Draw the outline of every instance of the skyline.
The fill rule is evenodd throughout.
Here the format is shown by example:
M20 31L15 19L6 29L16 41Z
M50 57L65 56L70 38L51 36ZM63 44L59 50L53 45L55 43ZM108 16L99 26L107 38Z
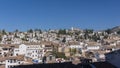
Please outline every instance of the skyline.
M36 29L34 28L45 29L67 29L72 27L76 27L82 29L90 29L99 30L111 28L120 25L119 21L120 21L120 1L118 0L105 0L107 1L101 0L97 0L99 1L93 0L74 0L76 1L70 0L50 0L52 1L46 0L25 0L6 0L2 1L2 0L0 2L0 29L4 29L8 31L13 31L16 29L23 31L30 29Z

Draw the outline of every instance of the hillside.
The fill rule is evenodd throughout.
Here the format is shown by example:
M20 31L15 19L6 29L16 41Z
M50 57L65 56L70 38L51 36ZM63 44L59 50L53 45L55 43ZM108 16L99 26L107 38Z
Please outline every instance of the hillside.
M120 31L120 26L115 26L117 27L113 27L111 30L111 32L116 32Z

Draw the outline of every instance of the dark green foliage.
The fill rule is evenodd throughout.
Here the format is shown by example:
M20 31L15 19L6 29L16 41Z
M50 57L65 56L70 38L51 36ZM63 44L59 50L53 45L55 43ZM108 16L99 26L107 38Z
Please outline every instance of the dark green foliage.
M64 53L62 52L52 52L55 57L58 58L62 58L66 59L66 57Z
M111 30L112 29L108 29L104 31L108 34L111 34L112 33Z
M90 34L93 33L93 29L88 29L84 30L85 35L86 34Z
M41 29L40 29L36 29L33 31L38 31L41 35L42 31Z
M14 36L15 38L19 38L21 37L17 36L16 32Z
M92 40L95 41L100 40L100 36L95 34L92 36Z
M15 32L19 32L18 28L17 30L16 28Z
M66 34L66 30L64 29L60 29L58 33L59 34Z
M70 47L70 52L71 56L76 54L77 50L75 48L71 49Z
M27 38L20 38L24 41L28 41Z
M33 31L34 30L30 29L26 32L31 33L33 33Z
M62 41L64 44L66 42L66 38L64 37Z
M120 30L116 32L118 33L116 34L120 34Z
M85 30L84 31L85 35L84 33L84 38L87 39L92 38L88 35L93 33L93 29L87 29Z
M2 41L2 36L0 34L0 41Z
M6 35L7 34L5 30L3 28L2 33L4 35Z
M106 35L105 34L104 39L107 39L108 37L108 35Z

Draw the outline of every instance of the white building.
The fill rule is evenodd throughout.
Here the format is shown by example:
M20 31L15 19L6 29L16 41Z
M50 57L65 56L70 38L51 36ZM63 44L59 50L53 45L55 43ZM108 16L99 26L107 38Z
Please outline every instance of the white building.
M83 45L70 45L71 50L73 48L83 48Z
M25 55L26 53L27 46L25 44L21 44L20 46L19 44L19 55Z
M87 50L99 50L100 48L100 46L96 45L97 46L93 45L94 46L91 45L89 46L87 46Z
M83 48L85 44L83 42L79 42L81 43L77 45L70 45L70 48L82 49Z
M15 45L18 46L14 48L13 52L13 56L21 55L25 55L27 46L25 44L21 44L19 45Z
M28 44L29 45L21 44L21 46L20 44L18 48L14 48L14 53L13 54L14 56L21 55L25 55L25 57L33 59L41 59L44 55L44 46L40 45L37 44L37 45L32 44L34 45Z
M20 65L24 63L24 59L23 56L17 56L15 57L10 57L6 58L5 63L5 68L11 68L15 66Z
M33 59L41 59L44 55L44 51L43 53L44 49L43 51L44 48L40 45L27 45L26 53L25 56Z
M14 56L20 55L19 54L19 48L14 48L13 55Z

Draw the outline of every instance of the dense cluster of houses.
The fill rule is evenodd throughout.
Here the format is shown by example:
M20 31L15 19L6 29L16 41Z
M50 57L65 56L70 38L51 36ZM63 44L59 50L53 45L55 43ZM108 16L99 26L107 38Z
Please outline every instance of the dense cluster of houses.
M52 51L52 47L50 45L46 45L37 43L38 44L6 44L2 45L1 43L0 50L0 56L1 56L0 60L0 64L5 65L6 68L10 68L17 65L30 64L37 63L41 63L43 58L47 53L46 52ZM52 54L49 54L45 57L50 57L48 56Z
M9 68L13 67L17 65L23 65L41 63L55 63L62 62L73 61L76 59L86 58L92 60L92 62L99 62L108 60L106 57L107 53L118 50L120 49L120 35L119 35L115 33L108 34L105 32L94 32L86 34L84 31L77 28L71 28L73 29L67 30L66 30L65 34L63 31L60 35L59 30L55 30L43 31L42 32L38 30L34 31L24 32L15 31L17 32L6 32L5 34L1 34L0 49L0 62L1 66L4 66L4 68ZM93 39L90 38L95 36L94 35L100 38L95 41L93 41L94 37ZM79 61L79 63L81 62L83 61ZM58 54L60 55L55 55ZM63 57L64 56L66 57Z

